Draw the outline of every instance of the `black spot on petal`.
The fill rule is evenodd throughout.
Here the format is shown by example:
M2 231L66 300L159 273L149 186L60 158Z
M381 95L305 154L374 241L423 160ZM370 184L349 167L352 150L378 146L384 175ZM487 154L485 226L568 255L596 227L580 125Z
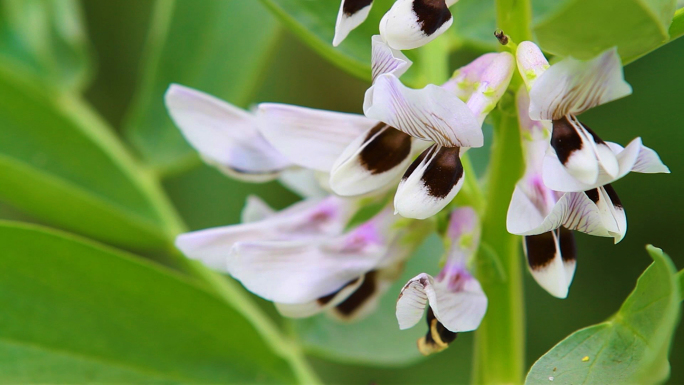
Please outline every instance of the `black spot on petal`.
M553 261L556 253L556 246L552 232L548 232L537 235L524 236L525 247L525 251L527 255L528 263L532 270L538 270L542 269Z
M425 336L418 341L418 346L421 353L427 355L445 350L457 337L457 333L452 332L445 328L442 323L437 320L431 308L429 306L426 318L428 330Z
M595 189L588 190L584 192L587 197L592 200L595 204L597 204L600 198L600 195L598 189L595 188Z
M436 32L440 27L450 20L452 16L444 0L413 0L413 10L417 17L418 24L420 24L422 30L425 35L429 36Z
M343 286L343 287L332 293L323 297L318 298L317 301L319 305L323 306L327 304L333 300L339 293L347 287L352 285L356 283L360 279L363 277L360 277L356 279L349 282Z
M576 252L577 254L573 230L572 231L565 228L561 227L558 231L559 240L561 252L561 257L564 262L570 262L576 260Z
M405 172L403 176L402 177L403 180L408 179L408 178L416 169L423 161L425 158L431 156L432 152L436 149L436 145L432 145L427 149L422 152L411 164Z
M445 198L459 181L463 176L463 167L459 155L459 147L440 147L435 156L427 166L422 176L421 180L427 188L430 195L436 198Z
M557 156L561 163L566 164L573 152L582 149L583 145L582 140L577 130L569 120L567 116L564 116L563 118L553 121L553 127L551 141L551 145L556 152Z
M614 207L621 209L623 208L623 206L616 192L610 183L603 186L603 187L611 200Z
M336 306L336 310L342 315L347 317L351 316L359 309L376 293L377 287L376 279L377 271L371 271L365 274L363 283L345 300L343 302Z
M343 4L342 9L344 14L349 18L362 9L372 4L373 0L343 0Z
M360 153L360 163L365 168L373 175L383 173L392 169L400 164L410 155L411 147L411 137L407 134L402 132L383 123L379 123L369 131L364 141L366 144Z

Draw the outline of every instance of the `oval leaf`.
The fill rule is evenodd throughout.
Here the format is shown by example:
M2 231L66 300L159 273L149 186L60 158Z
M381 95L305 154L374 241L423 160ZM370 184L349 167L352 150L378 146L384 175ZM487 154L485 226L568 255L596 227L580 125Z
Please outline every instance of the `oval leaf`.
M63 89L80 90L85 86L90 76L90 65L89 46L79 1L74 0L3 0L0 4L0 61L18 70L27 72L39 79L58 86Z
M661 250L649 245L648 250L654 261L640 277L634 290L623 304L618 313L606 322L577 331L558 344L538 360L531 369L526 380L527 384L549 384L551 380L555 384L659 383L665 380L669 374L668 354L670 345L679 317L679 289L674 267L669 257Z
M420 246L406 264L403 274L383 296L377 309L369 316L358 322L344 323L328 318L325 314L292 322L304 348L312 354L319 355L333 360L350 363L399 366L418 360L422 357L416 346L416 342L427 330L423 322L408 330L400 330L395 314L396 301L399 293L406 282L421 272L435 273L440 259L444 251L442 241L436 235L432 235Z
M144 62L138 89L123 132L150 164L165 171L194 164L198 160L197 155L174 125L169 117L163 102L163 95L171 83L177 83L201 90L240 106L244 106L251 101L271 52L277 42L279 30L276 20L257 1L230 0L216 1L177 0L173 1L157 1L154 13L154 21L144 51L149 53Z
M3 256L0 261L0 357L3 361L0 379L3 383L293 383L294 379L285 362L273 354L256 331L238 312L216 297L177 275L132 256L42 228L0 221L0 242L3 246Z
M659 46L669 39L668 29L675 11L675 0L605 0L601 1L585 0L567 0L557 1L535 0L535 20L533 30L542 49L555 55L570 56L580 59L588 59L616 45L622 60L626 63ZM595 33L598 25L601 29L601 33Z
M104 123L76 99L65 96L57 97L0 68L0 192L0 200L20 209L40 220L111 243L138 248L165 247L169 235L178 231L172 227L176 219L164 215L157 205L162 198L154 196L156 187L146 183L140 169Z

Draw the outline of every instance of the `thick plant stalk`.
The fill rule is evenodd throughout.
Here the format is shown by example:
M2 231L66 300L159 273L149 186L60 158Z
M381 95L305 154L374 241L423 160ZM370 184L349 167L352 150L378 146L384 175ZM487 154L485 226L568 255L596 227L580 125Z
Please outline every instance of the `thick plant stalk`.
M524 376L524 309L520 247L520 237L507 233L506 226L507 210L514 187L522 172L522 154L517 116L498 109L495 119L495 134L491 157L486 199L487 204L483 222L482 245L491 248L503 271L503 277L497 278L497 273L479 270L480 281L489 300L487 313L476 333L475 344L473 383L482 384L522 383ZM482 269L493 268L491 264L482 264ZM477 258L482 258L484 253L482 248Z

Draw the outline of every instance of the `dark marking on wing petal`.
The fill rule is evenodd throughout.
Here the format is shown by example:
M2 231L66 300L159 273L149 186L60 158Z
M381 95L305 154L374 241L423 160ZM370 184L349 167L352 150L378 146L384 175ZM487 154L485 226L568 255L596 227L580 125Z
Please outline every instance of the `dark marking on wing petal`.
M442 25L450 20L452 16L444 0L413 0L413 10L417 17L418 24L420 24L421 29L425 35L429 36L436 32Z
M432 152L436 149L437 145L432 145L427 149L422 152L410 165L407 169L402 177L402 180L408 179L408 178L416 169L423 161L425 158L431 156Z
M427 166L421 178L422 181L427 188L430 196L437 198L444 198L450 193L453 188L463 176L463 167L459 155L459 147L441 147L430 163Z
M588 190L584 192L587 197L592 200L596 205L600 199L600 195L598 189L596 188L594 189Z
M376 292L377 287L376 280L377 271L371 271L365 274L363 283L345 300L336 306L336 310L342 315L347 317L351 316L366 303L366 301L372 297Z
M350 17L362 9L372 4L373 0L343 0L343 4L342 9L345 16Z
M610 183L603 186L603 187L611 200L614 207L621 209L623 209L623 206L616 192Z
M384 123L380 123L369 131L364 142L368 142L359 154L361 165L373 175L383 173L392 169L400 164L410 155L411 147L411 137L407 134L387 125Z
M452 332L445 328L442 323L437 320L431 308L429 306L426 318L428 329L426 335L419 340L418 345L422 354L427 355L445 350L457 337L457 333Z
M561 252L561 257L564 262L571 262L576 260L576 252L577 254L573 231L567 229L562 226L558 231L559 240Z
M569 121L567 115L562 118L553 121L553 127L551 141L551 145L556 152L557 156L561 163L566 164L573 152L582 149L583 145L582 140L574 125Z
M595 143L600 144L606 144L597 134L586 125L585 124L578 121L577 121L592 137Z
M525 247L525 251L527 255L528 263L532 270L539 270L543 268L553 261L556 253L556 246L552 232L548 232L537 235L524 236Z
M363 279L360 277L356 279L349 282L342 287L336 291L330 294L323 297L318 298L317 301L319 305L323 306L327 304L333 300L341 291L347 287L356 283L359 279Z

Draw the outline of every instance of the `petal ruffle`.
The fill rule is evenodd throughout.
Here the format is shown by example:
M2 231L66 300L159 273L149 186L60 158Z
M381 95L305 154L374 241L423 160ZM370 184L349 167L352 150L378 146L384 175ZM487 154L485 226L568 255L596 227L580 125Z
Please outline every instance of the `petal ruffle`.
M342 0L338 14L335 27L335 33L332 44L336 47L347 37L350 32L361 24L367 18L372 6L373 0Z
M398 181L411 160L411 154L412 140L410 136L383 123L382 122L358 137L347 147L334 164L330 176L330 186L335 193L344 196L360 195L383 188L393 182Z
M393 49L384 41L380 35L374 35L372 38L372 57L371 64L372 76L373 82L379 75L386 74L392 74L398 78L405 73L412 64L412 61L405 56L401 51Z
M378 77L374 85L367 90L364 102L364 112L367 117L381 121L416 138L433 141L440 145L450 147L479 147L483 145L483 136L481 127L475 116L462 100L445 89L434 85L429 85L422 89L411 89L405 86L394 75L386 74Z
M165 103L171 117L183 135L205 160L231 176L249 181L260 182L274 179L279 172L290 166L290 162L265 140L259 131L255 117L247 112L207 94L172 83L165 95Z
M562 228L556 230L537 235L525 236L523 244L529 270L539 285L552 295L558 298L566 298L574 275L576 264L576 252L573 233L569 230Z
M555 120L569 114L577 115L591 108L623 97L631 94L633 88L624 80L621 60L615 47L604 52L592 60L586 61L577 60L571 57L566 58L548 68L534 83L530 91L530 117L535 120Z
M355 138L378 123L361 115L313 109L283 104L267 103L262 103L258 105L257 116L260 130L268 141L291 162L303 167L315 170L329 172L336 159Z
M464 277L461 288L457 290L450 289L446 280L438 281L426 273L421 273L409 281L401 291L396 307L396 314L400 329L407 329L418 323L423 315L425 307L429 303L435 317L448 330L455 333L475 330L479 325L486 312L487 306L487 299L478 281L470 276Z
M451 202L462 186L464 181L464 170L459 155L459 147L441 147L437 145L433 145L422 153L411 165L404 175L397 189L394 201L395 212L406 218L425 219L437 213Z
M392 7L384 16L380 22L380 34L390 47L400 50L414 49L424 45L436 38L449 28L454 21L445 0L396 0Z

